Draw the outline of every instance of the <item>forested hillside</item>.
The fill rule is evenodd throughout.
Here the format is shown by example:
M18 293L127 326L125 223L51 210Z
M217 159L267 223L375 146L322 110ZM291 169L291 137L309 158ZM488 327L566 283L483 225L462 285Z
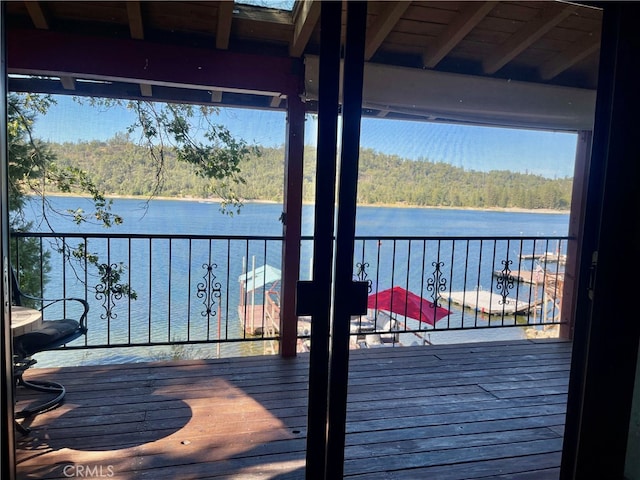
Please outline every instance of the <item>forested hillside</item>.
M365 149L361 152L358 191L358 201L362 204L393 204L425 206L476 207L482 208L501 207L517 207L531 209L568 209L570 205L572 178L550 180L540 176L502 171L481 172L469 171L443 163L426 161L413 161ZM96 182L109 195L149 195L154 192L157 174L144 149L133 143L125 136L118 136L106 142L97 141L77 143L51 144L51 148L58 155L58 164L78 167L90 173ZM262 155L251 157L240 165L247 184L237 186L237 194L246 200L282 201L283 189L284 148L262 148ZM197 177L190 166L179 162L170 154L165 156L165 168L160 190L155 195L175 197L210 197L212 190L210 181ZM307 147L305 151L304 180L304 200L313 201L314 193L315 149Z

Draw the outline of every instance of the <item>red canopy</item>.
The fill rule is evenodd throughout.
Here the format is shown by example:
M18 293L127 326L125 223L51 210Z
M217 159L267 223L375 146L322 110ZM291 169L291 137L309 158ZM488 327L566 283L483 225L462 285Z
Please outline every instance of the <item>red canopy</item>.
M437 321L451 313L449 310L441 307L435 307L434 303L427 300L417 295L398 286L369 295L368 300L368 308L387 311L418 320L429 324L433 326Z

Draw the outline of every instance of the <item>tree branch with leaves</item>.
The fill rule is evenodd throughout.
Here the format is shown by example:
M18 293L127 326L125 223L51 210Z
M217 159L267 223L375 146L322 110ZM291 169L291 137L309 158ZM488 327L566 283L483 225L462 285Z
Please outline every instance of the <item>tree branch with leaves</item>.
M8 97L8 134L10 218L12 230L26 232L33 228L33 223L27 221L24 211L27 202L37 200L39 215L38 224L53 232L51 215L62 216L79 225L87 222L96 223L108 228L122 223L122 217L112 211L112 201L97 187L96 180L87 172L73 166L60 166L49 145L34 136L34 126L39 116L45 115L56 102L51 95L10 93ZM135 120L127 129L127 135L139 135L139 144L145 147L156 172L150 200L160 190L163 181L165 153L172 151L178 160L191 166L195 175L211 180L210 194L220 199L222 211L229 214L239 213L242 206L242 200L237 194L234 186L244 183L241 173L241 162L251 154L260 155L259 149L235 138L227 128L211 121L220 111L214 107L155 103L156 102L76 98L79 103L92 107L112 108L123 107L133 111ZM54 246L70 264L82 269L89 265L95 267L99 281L96 294L103 295L112 293L104 290L104 285L113 285L114 274L119 279L125 268L124 264L105 265L96 254L86 251L82 245L73 248L62 242ZM19 261L16 256L14 267L18 269L22 285L28 284L26 291L41 293L35 286L44 284L47 280L40 277L49 271L48 256L36 247L35 243L27 249L25 243L36 242L35 238L23 238L22 251ZM50 200L51 190L88 198L92 206L89 210L79 207L59 212ZM117 283L117 296L135 297L135 293L128 285Z

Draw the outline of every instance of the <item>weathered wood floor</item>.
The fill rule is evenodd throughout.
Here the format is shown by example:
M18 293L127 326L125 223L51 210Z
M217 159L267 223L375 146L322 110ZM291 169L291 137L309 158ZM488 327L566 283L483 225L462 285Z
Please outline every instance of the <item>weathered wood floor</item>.
M304 479L308 354L292 359L265 357L53 369L32 369L26 376L60 380L68 389L65 405L29 420L32 436L18 440L18 478L68 478L81 472L117 479ZM351 352L345 479L427 479L442 480L490 478L529 480L557 479L560 463L571 345L556 341L523 341L494 343L359 350Z

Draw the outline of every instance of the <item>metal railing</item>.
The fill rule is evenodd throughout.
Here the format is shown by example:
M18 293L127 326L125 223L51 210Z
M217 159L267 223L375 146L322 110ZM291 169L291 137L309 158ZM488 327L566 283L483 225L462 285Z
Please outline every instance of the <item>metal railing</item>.
M443 332L476 331L515 326L519 330L504 335L509 336L526 335L526 328L533 329L529 334L551 336L553 327L559 325L562 304L564 273L568 237L548 237L361 237L356 239L356 278L369 282L369 310L367 316L354 319L351 330L357 344L401 343L405 344L428 343L438 335L438 342L444 341ZM475 338L490 338L488 333L476 333ZM545 330L538 334L534 330Z
M226 356L277 352L279 320L280 271L283 237L97 234L14 233L12 239L12 263L20 265L26 242L36 243L38 261L50 267L40 284L45 298L80 297L91 303L87 336L64 348L72 350L147 347L170 347L176 349L186 345L207 345L207 354L220 355L220 345L225 343ZM511 327L547 328L559 324L568 237L356 237L353 278L369 282L369 314L352 320L352 346L428 343L443 332ZM311 237L302 237L300 279L309 279L313 254ZM298 322L299 343L302 349L309 341L309 319L300 318ZM393 293L384 305L384 294L395 287L399 293Z
M185 353L176 346L184 345L211 344L216 346L215 354L220 352L219 344L239 344L228 348L227 356L265 353L264 342L278 340L264 309L258 314L251 312L254 328L250 331L245 320L249 318L248 306L257 308L267 303L268 290L253 284L255 291L243 290L242 277L255 265L274 265L277 269L281 263L282 237L163 235L14 233L12 240L12 264L19 265L23 254L21 248L27 238L36 239L39 262L50 267L42 284L42 294L47 298L78 297L86 299L91 304L86 336L64 348L71 349L92 349L172 346L176 355ZM54 311L50 317L65 315L64 311Z

